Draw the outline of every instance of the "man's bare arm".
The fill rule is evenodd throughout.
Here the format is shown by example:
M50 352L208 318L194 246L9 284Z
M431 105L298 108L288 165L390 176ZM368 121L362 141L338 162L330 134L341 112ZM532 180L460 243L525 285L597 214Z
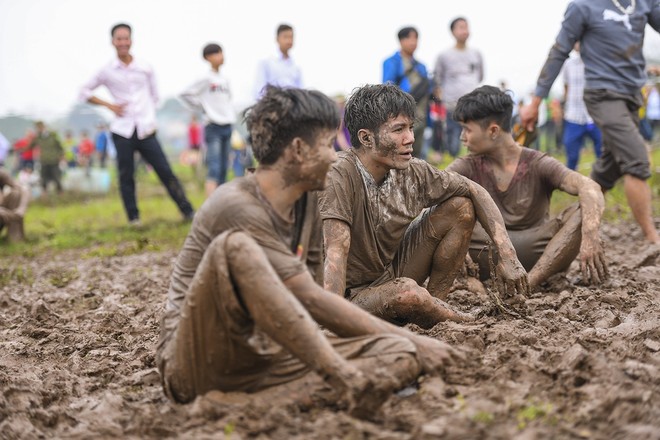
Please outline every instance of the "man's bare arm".
M498 270L498 274L504 284L502 287L507 289L510 294L516 291L521 294L528 294L530 290L527 274L524 268L517 258L516 252L507 233L503 218L497 206L485 189L471 180L465 178L470 190L470 196L473 203L477 218L489 236L499 252Z
M351 240L350 226L346 222L336 219L325 219L323 223L324 246L326 254L324 264L324 288L343 297L345 292L347 263Z
M599 234L600 223L604 209L604 197L598 183L572 170L561 182L560 189L572 195L578 195L582 218L581 231L582 237L580 251L581 270L585 279L591 282L599 283L608 277L607 269Z
M95 96L91 96L87 101L89 103L94 105L98 105L106 107L118 116L122 116L124 111L124 106L111 103L101 99Z

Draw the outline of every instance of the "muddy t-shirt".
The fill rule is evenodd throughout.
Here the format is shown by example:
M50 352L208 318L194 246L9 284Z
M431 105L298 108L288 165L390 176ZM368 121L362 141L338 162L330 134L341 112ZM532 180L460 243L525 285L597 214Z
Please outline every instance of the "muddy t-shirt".
M351 241L347 264L346 288L349 289L370 284L384 273L387 265L391 262L409 224L420 214L423 209L443 202L454 196L466 196L470 193L465 179L454 173L438 170L424 161L414 158L406 170L390 170L383 183L378 185L359 160L353 150L338 153L339 158L333 165L328 175L326 189L318 195L322 220L335 219L347 222L351 230Z
M507 189L503 192L498 189L490 158L484 155L471 155L456 159L447 169L458 173L474 181L486 189L493 199L502 214L507 229L514 230L522 230L537 226L548 220L549 216L549 208L552 192L559 187L561 183L570 170L557 160L541 152L523 147L516 170Z
M186 293L206 250L214 238L228 230L240 230L245 232L261 246L274 270L283 281L304 271L309 269L317 282L322 283L322 250L321 227L316 193L307 193L296 203L294 221L288 221L280 217L260 193L254 175L236 179L220 187L209 197L196 214L194 222L175 263L168 294L167 311L168 320L177 319Z

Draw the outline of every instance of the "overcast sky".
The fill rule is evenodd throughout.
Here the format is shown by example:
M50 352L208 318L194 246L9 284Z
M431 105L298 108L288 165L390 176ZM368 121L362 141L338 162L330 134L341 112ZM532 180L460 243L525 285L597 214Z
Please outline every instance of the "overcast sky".
M278 23L287 22L295 27L295 43L292 55L301 67L305 85L329 94L348 93L357 85L380 82L382 60L399 48L396 33L402 26L415 25L421 33L416 57L431 70L438 53L454 43L447 26L452 18L461 15L468 19L471 31L469 45L482 51L486 68L485 83L498 84L503 78L519 95L530 91L558 31L568 0L440 0L432 1L410 0L332 0L323 2L296 0L261 1L186 0L0 0L0 115L19 113L45 118L60 116L75 103L80 87L102 66L115 56L109 33L111 26L120 21L133 25L133 54L154 65L161 97L175 96L208 69L201 57L201 49L207 42L218 42L225 51L224 73L229 77L236 103L247 103L251 98L257 62L276 52L275 31Z

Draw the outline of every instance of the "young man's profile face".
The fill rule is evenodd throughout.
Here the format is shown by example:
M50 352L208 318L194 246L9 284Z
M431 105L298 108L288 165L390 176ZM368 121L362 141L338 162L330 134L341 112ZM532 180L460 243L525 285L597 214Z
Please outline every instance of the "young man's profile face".
M487 153L492 147L493 141L488 135L488 129L482 128L481 124L474 121L470 121L466 122L461 122L460 124L462 128L461 137L461 142L466 146L470 153L477 154Z
M373 148L367 149L373 160L388 169L404 169L408 168L412 158L413 144L415 140L413 131L414 123L412 119L405 115L400 115L395 118L391 118L378 129L378 135L373 138Z
M121 27L115 30L112 37L112 43L116 50L119 57L126 56L129 54L132 42L131 39L131 32L127 28Z
M324 189L327 175L331 165L336 161L337 157L334 147L334 143L337 135L337 129L319 129L311 144L306 144L306 156L304 161L300 168L300 179L309 183L309 191Z

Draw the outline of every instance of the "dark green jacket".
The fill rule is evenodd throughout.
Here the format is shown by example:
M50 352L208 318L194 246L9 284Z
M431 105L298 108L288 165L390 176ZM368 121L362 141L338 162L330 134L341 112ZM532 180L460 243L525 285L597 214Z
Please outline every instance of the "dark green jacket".
M40 161L42 165L57 165L64 155L64 150L57 135L51 132L45 132L40 135L35 137L28 148L33 148L40 147Z

